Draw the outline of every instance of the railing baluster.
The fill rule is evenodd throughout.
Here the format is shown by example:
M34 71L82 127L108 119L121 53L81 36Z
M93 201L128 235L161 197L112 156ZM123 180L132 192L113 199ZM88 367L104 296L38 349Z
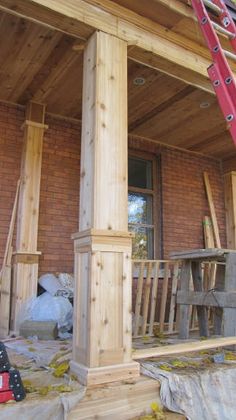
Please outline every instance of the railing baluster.
M160 262L159 261L155 261L155 273L152 286L151 309L150 312L149 335L153 335L153 328L155 315L157 300L158 285L159 275Z
M133 333L134 337L138 335L139 331L140 314L142 301L143 282L145 263L145 261L142 261L139 268L139 274L137 287L136 302L135 306L134 325L134 329Z
M165 314L166 310L166 306L168 289L168 285L169 269L169 262L166 262L165 265L164 272L164 276L162 288L162 293L160 311L160 332L163 332L164 330Z
M146 335L147 322L149 305L150 294L151 282L152 270L153 262L149 262L148 264L147 275L145 283L144 293L143 306L143 311L142 316L143 314L142 327L142 335Z

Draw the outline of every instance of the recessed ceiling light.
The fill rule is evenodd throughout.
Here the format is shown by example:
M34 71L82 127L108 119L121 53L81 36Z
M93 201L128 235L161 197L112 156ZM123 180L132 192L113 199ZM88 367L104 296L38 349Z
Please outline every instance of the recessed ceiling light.
M133 80L133 84L137 86L141 86L145 84L146 81L145 78L141 77L137 77Z
M206 101L202 102L201 102L199 106L201 107L199 108L205 109L210 107L210 103Z

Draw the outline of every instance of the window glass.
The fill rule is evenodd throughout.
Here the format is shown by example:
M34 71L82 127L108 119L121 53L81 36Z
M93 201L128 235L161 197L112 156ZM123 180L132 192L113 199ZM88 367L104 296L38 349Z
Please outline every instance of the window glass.
M129 230L135 234L135 235L132 241L132 257L135 259L153 259L154 257L153 246L153 242L154 238L153 237L154 231L153 227L140 227L133 225L129 225Z
M144 194L129 192L128 197L128 220L129 224L153 224L152 211L152 196L145 194Z
M129 186L141 188L152 189L152 183L153 185L152 176L152 162L150 161L137 158L129 158L128 165L128 178Z

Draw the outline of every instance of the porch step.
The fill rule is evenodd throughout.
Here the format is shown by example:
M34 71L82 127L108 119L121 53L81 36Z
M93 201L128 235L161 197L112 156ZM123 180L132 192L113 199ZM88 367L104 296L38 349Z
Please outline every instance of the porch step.
M105 386L99 386L89 389L83 399L68 415L68 420L77 420L81 419L86 420L90 420L94 419L98 420L130 420L139 419L139 417L151 413L151 403L156 402L161 406L160 397L160 385L158 381L140 375L140 378L133 383L122 382L109 384ZM174 413L166 413L167 415L166 420L185 419L185 417Z

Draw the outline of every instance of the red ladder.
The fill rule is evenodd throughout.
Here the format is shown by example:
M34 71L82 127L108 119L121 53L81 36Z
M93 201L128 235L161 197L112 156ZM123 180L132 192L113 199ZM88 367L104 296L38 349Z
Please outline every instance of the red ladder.
M233 50L236 52L236 28L233 20L226 6L222 0L192 0L192 5L198 20L201 29L211 54L214 63L207 69L220 106L234 142L236 146L236 85L234 77L226 58L227 57L235 61L236 61L236 55L222 48L218 37L217 32L223 33L229 40ZM218 17L220 24L217 23L211 20L209 15L208 10Z

